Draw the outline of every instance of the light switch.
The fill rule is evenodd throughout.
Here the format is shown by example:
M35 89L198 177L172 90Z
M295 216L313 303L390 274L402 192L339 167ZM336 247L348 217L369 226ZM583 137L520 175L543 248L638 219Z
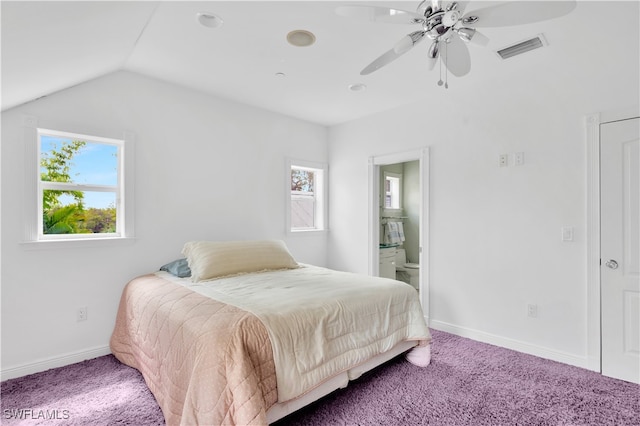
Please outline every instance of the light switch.
M517 152L515 153L514 154L514 161L516 166L519 166L524 164L524 152Z
M562 227L562 241L565 242L572 242L574 237L573 227Z

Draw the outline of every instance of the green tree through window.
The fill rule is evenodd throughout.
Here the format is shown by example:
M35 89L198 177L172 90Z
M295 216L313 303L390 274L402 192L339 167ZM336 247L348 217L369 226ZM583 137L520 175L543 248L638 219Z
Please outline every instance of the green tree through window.
M40 177L42 208L42 234L93 234L116 233L117 229L116 225L117 213L115 204L117 199L118 147L110 144L82 140L54 135L40 134ZM106 200L96 204L96 199ZM104 182L102 176L108 176Z

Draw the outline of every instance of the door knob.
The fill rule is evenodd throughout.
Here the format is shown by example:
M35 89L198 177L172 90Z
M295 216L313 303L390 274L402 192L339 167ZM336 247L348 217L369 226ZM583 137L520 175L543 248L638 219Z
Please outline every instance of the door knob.
M611 259L606 262L605 265L606 266L611 269L616 269L618 268L618 264L615 260Z

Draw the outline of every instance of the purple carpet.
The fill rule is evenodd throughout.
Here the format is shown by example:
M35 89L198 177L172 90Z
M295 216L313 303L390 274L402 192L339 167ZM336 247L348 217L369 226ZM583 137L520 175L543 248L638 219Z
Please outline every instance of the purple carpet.
M344 389L336 392L278 422L277 426L292 425L450 425L454 426L507 425L597 425L640 426L640 386L602 376L596 373L439 332L434 330L432 365L424 369L411 365L400 357L367 374ZM73 365L3 382L1 392L1 424L92 425L163 425L164 421L161 412L138 372L121 364L110 355Z

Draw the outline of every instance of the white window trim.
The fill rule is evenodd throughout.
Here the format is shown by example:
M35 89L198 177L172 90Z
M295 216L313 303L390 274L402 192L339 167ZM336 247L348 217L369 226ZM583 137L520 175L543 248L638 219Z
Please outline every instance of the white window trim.
M285 176L285 187L286 191L285 202L285 228L287 235L301 235L307 233L323 233L327 232L329 228L328 213L328 165L324 163L287 158L285 162L286 163ZM316 202L320 205L316 208L317 220L322 225L316 228L296 229L291 229L291 167L306 169L319 170L322 174L322 178L316 183L316 187L314 193L316 197Z
M25 171L23 197L23 247L27 249L69 248L76 247L98 247L114 245L128 244L134 241L134 191L133 174L135 146L135 134L131 132L124 132L120 145L120 173L118 178L122 183L122 190L120 202L125 201L119 210L119 215L116 220L120 223L117 234L97 234L84 235L78 234L43 238L42 231L41 217L38 209L41 209L40 191L39 136L37 124L39 120L35 116L24 116L23 121L25 156ZM78 138L98 142L113 143L115 139L92 136L69 132L59 132L42 129L45 134L52 135L59 134L65 136L71 135Z

